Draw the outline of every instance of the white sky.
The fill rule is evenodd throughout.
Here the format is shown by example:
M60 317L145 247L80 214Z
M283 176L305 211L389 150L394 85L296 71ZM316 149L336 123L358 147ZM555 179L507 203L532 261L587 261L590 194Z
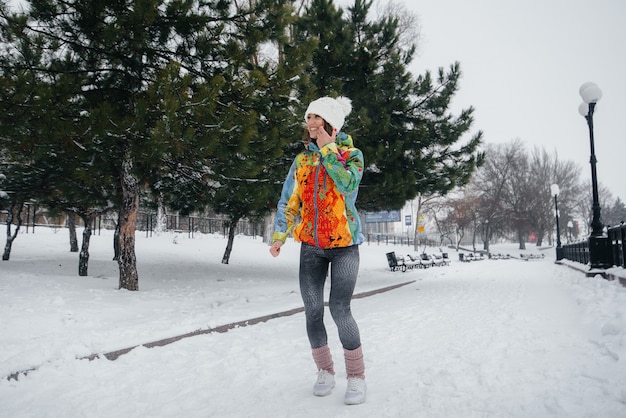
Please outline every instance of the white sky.
M530 147L543 146L551 154L555 149L562 160L573 160L580 166L583 180L591 181L589 131L585 120L577 111L582 100L578 92L580 85L588 81L596 82L603 91L603 97L598 104L594 116L594 130L599 184L609 188L613 195L626 201L626 184L622 180L626 159L623 122L626 105L626 82L624 74L626 63L626 2L619 0L600 0L593 2L581 0L532 0L522 1L483 0L477 1L455 0L421 1L406 1L407 6L418 14L422 27L421 51L410 70L416 74L460 61L463 74L459 93L453 104L453 111L470 106L475 107L475 129L483 130L486 143L503 143L519 137Z

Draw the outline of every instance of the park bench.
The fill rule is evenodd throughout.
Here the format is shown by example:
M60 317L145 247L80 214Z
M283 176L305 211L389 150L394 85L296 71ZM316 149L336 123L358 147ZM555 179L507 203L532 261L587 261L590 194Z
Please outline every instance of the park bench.
M432 262L428 259L425 260L420 254L420 256L410 255L412 254L407 254L407 256L412 263L419 268L426 268L432 266Z
M450 260L448 256L448 253L434 254L421 253L419 256L413 256L407 253L407 257L413 262L417 264L419 268L424 268L436 266L444 266L450 264Z
M397 257L395 252L386 253L387 260L391 271L395 271L399 270L405 273L407 269L413 269L419 267L416 263L412 262L407 263L403 257Z
M510 259L511 258L510 254L496 253L488 253L488 258L494 260Z
M436 265L435 262L431 256L425 253L421 253L420 256L420 260L421 264L425 267L431 267Z
M520 259L523 260L527 261L534 260L542 259L546 256L543 254L539 255L535 254L525 254L521 253L520 255Z
M467 254L463 253L459 253L459 261L466 262L484 260L484 257L482 253L478 254L480 255L476 255L473 253L469 253Z
M417 256L415 255L407 254L406 257L398 256L393 252L388 252L386 255L389 267L391 271L400 271L404 272L407 270L418 268L426 268L436 266L445 266L450 264L450 260L447 253L435 254L430 254L422 253Z
M450 260L448 257L448 253L443 253L437 254L439 253L435 253L431 255L431 257L436 266L446 266L450 264Z

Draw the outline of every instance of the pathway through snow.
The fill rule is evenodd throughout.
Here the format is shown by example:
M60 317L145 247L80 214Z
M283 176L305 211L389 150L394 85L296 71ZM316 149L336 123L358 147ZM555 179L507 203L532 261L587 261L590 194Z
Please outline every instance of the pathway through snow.
M187 260L178 265L180 272L160 254L143 258L144 291L132 293L112 289L112 280L67 278L26 269L17 279L0 272L0 308L11 324L0 324L0 347L7 353L22 345L24 354L3 358L3 370L36 361L44 366L16 381L0 381L0 416L15 417L311 417L626 417L626 345L624 336L626 291L617 285L598 278L588 278L548 259L525 262L517 260L482 261L407 272L390 272L385 267L387 247L362 246L362 267L357 292L413 280L417 281L392 291L353 301L353 310L361 329L367 368L368 396L366 404L348 408L342 403L345 386L342 353L334 325L327 314L330 343L338 372L338 386L330 397L316 398L310 394L315 372L305 334L303 313L217 334L200 335L162 347L135 349L116 360L76 360L76 355L141 343L194 330L203 314L216 324L289 309L299 305L294 279L296 244L286 248L281 260L269 259L266 245L253 240L237 242L252 260L224 267L230 276L217 281L206 278L207 268L222 268L198 255L205 267L196 268ZM123 318L126 313L138 321L128 327L115 318ZM160 261L169 264L168 278L158 275ZM190 244L213 245L210 240ZM38 320L47 326L46 330L38 328ZM54 301L43 307L42 300Z

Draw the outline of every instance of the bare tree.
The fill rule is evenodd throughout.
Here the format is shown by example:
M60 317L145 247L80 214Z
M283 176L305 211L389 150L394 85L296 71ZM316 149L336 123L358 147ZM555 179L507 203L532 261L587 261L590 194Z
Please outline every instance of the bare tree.
M379 17L390 17L398 20L399 47L405 50L410 50L415 46L419 47L420 42L422 37L421 32L421 25L419 16L407 8L406 4L392 0L385 3L377 2L376 11Z
M576 197L584 194L580 177L581 169L575 162L561 160L558 156L556 150L553 159L554 167L551 180L547 187L549 188L551 184L558 184L560 192L558 197L559 217L560 231L566 231L565 227L569 221L579 217L576 212ZM554 219L554 209L551 213ZM591 203L587 206L591 208ZM591 202L591 196L589 201Z
M592 210L592 205L593 199L592 192L591 179L583 182L579 182L576 195L573 201L573 205L579 217L584 220L584 230L580 231L582 235L589 235L591 232ZM609 189L600 184L598 194L600 198L600 205L601 209L608 210L613 197ZM604 223L604 217L600 220Z
M516 139L504 144L487 144L486 149L486 156L484 165L478 169L468 186L438 204L442 213L438 215L437 222L440 226L442 235L448 234L454 224L459 240L466 233L472 233L474 244L479 237L483 242L483 249L488 251L492 237L515 237L520 249L525 249L530 234L535 233L537 237L537 245L541 246L546 235L551 243L555 225L554 198L551 194L550 185L559 184L560 193L558 198L560 230L567 231L568 221L584 218L588 224L591 218L591 198L590 187L582 186L580 179L580 169L574 162L561 160L556 151L550 155L544 148L535 147L529 155L523 141ZM602 190L602 195L608 199L600 203L609 209L608 201L612 199L608 191Z
M537 196L531 209L530 225L537 236L537 246L541 246L545 235L554 225L554 207L550 189L551 184L554 184L554 172L555 162L558 157L553 160L544 148L539 148L535 147L530 155L529 168L532 173L533 180L535 183L534 191ZM549 240L551 244L551 235L548 234Z
M626 222L626 206L622 200L618 196L612 205L607 204L603 209L603 219L606 224L610 226L615 226L620 224Z
M511 196L512 177L517 175L520 166L518 160L523 157L524 146L521 140L517 139L508 143L502 144L489 144L487 147L485 163L477 172L470 185L478 195L479 202L474 217L475 229L480 225L484 244L483 248L488 252L490 239L494 233L503 233L509 229L510 225L509 219L510 215L510 205L513 200Z
M479 195L470 187L464 187L459 194L448 196L441 205L446 214L446 218L442 219L441 224L449 231L453 231L455 248L458 252L462 240L467 233L474 232L473 226L474 226L475 215L479 209Z
M520 250L526 249L526 245L531 229L531 217L532 209L535 205L539 197L536 192L536 182L530 169L528 156L524 144L521 140L517 139L506 145L504 151L503 158L509 168L507 171L510 174L504 179L505 183L504 193L502 195L504 202L507 215L505 224L510 231L514 233L519 245Z

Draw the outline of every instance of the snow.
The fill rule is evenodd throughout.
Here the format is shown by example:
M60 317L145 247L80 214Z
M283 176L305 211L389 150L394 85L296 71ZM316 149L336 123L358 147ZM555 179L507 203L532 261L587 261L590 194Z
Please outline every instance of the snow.
M155 236L136 235L140 292L118 290L118 269L113 257L112 232L92 235L88 277L78 277L78 254L69 252L68 231L39 228L34 232L21 232L13 245L11 260L0 263L0 417L525 417L626 417L626 290L617 282L586 276L578 270L554 263L554 249L546 249L543 260L489 260L461 263L452 249L450 266L391 273L384 253L413 254L412 248L365 244L361 246L361 267L356 294L396 285L402 287L353 300L353 312L361 330L368 387L367 403L356 406L344 406L345 375L342 350L329 313L326 317L338 383L332 395L320 399L311 393L315 372L301 311L218 333L207 329L296 309L302 307L297 282L299 244L289 241L278 258L272 258L261 239L237 236L229 266L220 263L226 242L222 236L165 233ZM200 330L204 333L151 349L140 345ZM112 361L101 354L135 346L140 346ZM499 245L494 251L520 256L514 246ZM14 380L5 377L27 369ZM534 246L523 253L540 252ZM99 353L93 361L84 357Z

